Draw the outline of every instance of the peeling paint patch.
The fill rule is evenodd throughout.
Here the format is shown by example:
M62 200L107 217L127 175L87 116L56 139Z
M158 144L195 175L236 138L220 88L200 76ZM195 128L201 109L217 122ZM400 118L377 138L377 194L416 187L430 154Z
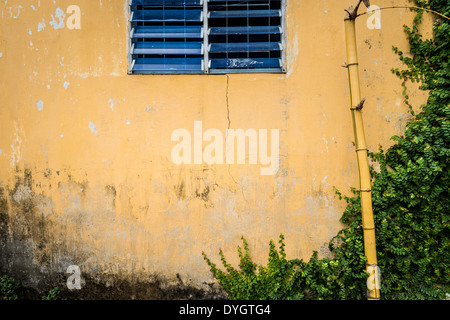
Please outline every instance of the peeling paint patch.
M156 108L155 108L151 106L147 106L145 109L146 112L154 113L160 109Z
M324 138L321 139L324 141L325 141L326 147L326 152L329 152L328 144L328 140L327 140Z
M64 28L64 20L66 16L63 10L59 8L57 8L55 12L55 15L58 20L59 20L58 22L56 21L54 16L52 15L51 14L52 19L53 20L49 22L50 26L51 24L55 30L58 29Z
M89 122L89 127L92 133L94 133L96 136L97 134L98 133L96 128L94 124L92 123L94 122Z
M36 105L38 109L38 111L42 111L44 106L44 102L41 100L40 100L36 102Z
M3 53L0 52L0 58L2 58L3 57Z
M20 134L23 133L22 128L18 127L18 123L13 123L16 128L16 132L14 133L14 137L15 137L13 142L11 142L11 157L10 164L11 168L14 168L21 158L21 147L22 139L20 138Z
M290 76L293 72L294 67L296 64L297 57L299 52L299 48L298 46L299 42L298 38L298 34L297 30L296 30L292 39L293 40L288 43L290 43L288 48L287 49L287 58L288 56L287 63L287 67L288 71L285 78L289 78ZM298 28L298 24L296 27Z
M70 84L69 82L65 81L63 85L66 90Z
M127 119L126 120L126 124L129 125L132 123Z
M37 31L40 32L45 29L46 25L45 22L40 22L38 23L38 27Z
M109 99L110 107L111 111L114 111L114 100L113 99Z
M97 76L97 74L95 73L79 73L81 74L77 74L82 78L85 79L89 77L90 76Z

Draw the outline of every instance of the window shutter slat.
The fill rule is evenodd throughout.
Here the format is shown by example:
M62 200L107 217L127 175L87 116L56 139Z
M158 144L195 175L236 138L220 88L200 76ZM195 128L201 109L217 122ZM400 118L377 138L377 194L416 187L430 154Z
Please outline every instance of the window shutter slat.
M261 34L281 34L281 28L278 26L253 26L247 27L214 27L210 28L209 33L211 35L245 35L250 34L254 35Z
M153 26L147 27L135 27L133 36L136 38L140 38L145 39L145 38L156 39L172 38L181 39L202 39L202 27L192 26Z
M191 54L198 55L202 54L202 44L194 42L151 42L138 42L134 48L133 54L159 54L172 55L181 54L186 55Z
M232 58L228 59L215 59L211 60L211 69L253 69L262 68L266 69L275 68L279 67L280 63L279 59L273 58Z
M253 43L213 43L210 48L210 52L246 52L248 51L253 52L280 51L281 47L279 43L255 42Z
M234 10L232 11L214 11L210 12L209 17L212 18L245 18L250 17L248 18L263 17L280 17L281 15L281 11L279 10Z
M134 14L132 22L186 22L202 22L202 10L167 10L139 10Z
M197 72L201 70L201 66L202 60L201 58L139 58L136 59L135 70L141 72L146 72L151 73L156 72L179 71L186 71Z

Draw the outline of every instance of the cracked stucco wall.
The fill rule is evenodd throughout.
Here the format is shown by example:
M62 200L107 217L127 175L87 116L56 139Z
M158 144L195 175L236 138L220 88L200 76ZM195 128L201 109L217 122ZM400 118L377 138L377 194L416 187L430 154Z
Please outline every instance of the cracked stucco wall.
M345 61L343 11L355 1L313 0L288 0L286 11L286 40L287 74L271 74L127 76L127 9L125 0L66 0L44 1L5 0L0 3L2 18L0 22L0 89L2 100L0 107L0 269L19 278L30 287L44 289L56 285L64 286L67 266L80 266L83 282L79 296L141 297L222 297L201 255L202 250L217 262L220 247L233 264L237 262L236 248L242 236L246 236L256 263L266 263L269 240L285 234L288 257L308 259L314 249L327 256L326 244L342 226L338 221L346 204L334 197L333 186L346 193L357 181L346 69L340 67ZM364 113L368 146L373 150L390 144L389 137L401 132L407 120L407 107L403 104L401 83L389 71L400 64L391 49L392 45L407 48L401 25L411 22L412 14L404 9L382 12L382 29L369 31L363 19L357 23L363 97L367 98ZM280 129L280 168L275 176L261 176L257 165L175 165L170 158L172 148L171 133L178 128L193 130L193 121L202 121L204 129ZM61 23L64 12L71 4L81 7L81 29L70 29ZM374 4L381 6L392 5L393 1L381 0ZM412 93L417 102L423 101L423 95Z

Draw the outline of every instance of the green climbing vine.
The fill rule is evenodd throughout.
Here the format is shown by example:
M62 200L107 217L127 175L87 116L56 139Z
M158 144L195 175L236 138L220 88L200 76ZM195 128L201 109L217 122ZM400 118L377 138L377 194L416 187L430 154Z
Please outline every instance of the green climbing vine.
M376 234L378 261L381 271L381 299L443 299L450 288L450 178L449 174L450 132L450 22L437 16L433 27L434 39L423 39L419 29L423 16L423 11L415 9L416 13L412 26L403 26L410 45L410 52L406 54L397 48L393 48L405 66L405 70L395 69L391 71L402 80L404 100L410 108L411 117L402 135L392 137L394 145L386 150L381 148L369 156L380 165L378 170L370 168L373 180L372 195ZM220 270L204 253L204 258L218 282L229 295L229 299L366 299L366 278L359 192L352 188L353 196L344 196L336 190L339 197L345 199L347 206L340 220L348 226L339 232L329 244L330 251L334 254L333 258L319 259L316 251L308 262L299 259L287 260L284 250L284 237L280 235L279 250L271 240L267 266L258 266L252 262L244 237L244 250L238 249L240 264L238 269L232 267L220 252L225 271ZM410 81L420 83L420 89L430 93L426 103L415 111L409 100L407 85ZM450 17L450 2L446 0L411 0L415 6L426 8Z

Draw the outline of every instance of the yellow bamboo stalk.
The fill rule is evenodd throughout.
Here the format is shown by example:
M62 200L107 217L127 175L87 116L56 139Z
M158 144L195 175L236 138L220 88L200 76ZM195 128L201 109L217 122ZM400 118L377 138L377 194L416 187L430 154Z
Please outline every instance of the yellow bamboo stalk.
M367 259L366 266L366 271L370 274L367 283L367 298L370 300L380 300L380 290L379 269L377 265L377 260L375 234L375 227L372 207L371 182L368 159L368 152L366 144L362 112L362 108L364 101L361 97L356 39L355 24L355 19L351 17L345 20L345 33L346 37L347 63L351 101L351 110L358 167L360 188L361 201L362 223L364 235L364 245L365 255Z

